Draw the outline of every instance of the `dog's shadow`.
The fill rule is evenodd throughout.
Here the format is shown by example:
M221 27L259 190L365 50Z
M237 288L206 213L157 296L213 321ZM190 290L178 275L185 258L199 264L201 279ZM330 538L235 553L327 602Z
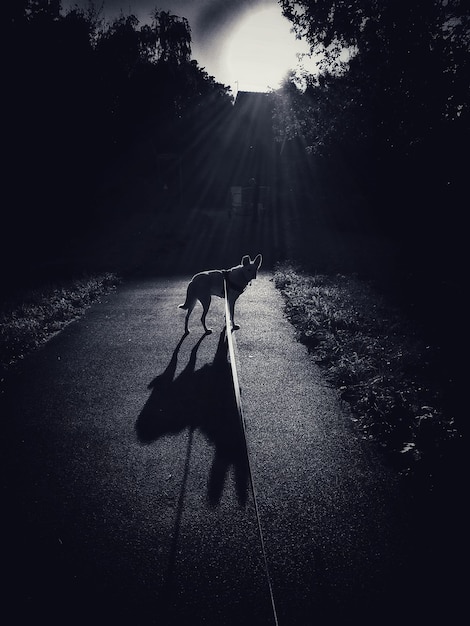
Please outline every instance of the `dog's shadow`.
M214 456L209 476L207 496L210 504L215 507L220 501L229 470L233 468L236 490L239 503L245 505L247 498L249 479L245 440L236 404L230 367L227 357L227 344L225 328L220 336L213 362L195 371L197 352L206 335L202 336L192 349L188 363L182 372L175 378L179 350L187 335L183 335L175 349L167 368L149 384L151 394L138 417L135 426L137 437L141 443L148 444L166 435L179 433L187 428L190 432L190 443L195 430L199 429L206 437L214 449Z

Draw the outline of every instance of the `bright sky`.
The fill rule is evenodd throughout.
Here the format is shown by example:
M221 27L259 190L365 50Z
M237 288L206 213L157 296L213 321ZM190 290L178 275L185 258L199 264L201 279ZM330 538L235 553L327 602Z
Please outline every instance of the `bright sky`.
M291 30L290 22L282 16L280 8L277 6L253 9L244 15L240 19L226 35L224 43L221 47L219 60L214 68L214 75L222 82L231 86L233 91L237 91L236 83L238 80L238 89L246 91L265 91L271 88L278 88L289 69L295 69L298 65L297 53L308 53L308 45L301 41L297 40ZM211 63L208 57L206 69L210 72ZM311 60L310 61L311 70L315 69Z
M297 53L308 53L307 43L297 40L290 30L291 24L283 15L277 0L189 0L95 0L96 7L103 6L101 15L109 21L121 11L125 14L134 13L142 24L149 21L151 12L157 7L188 19L192 30L192 55L203 68L219 82L231 87L234 94L239 90L252 91L265 91L271 88L277 88L289 69L294 69L298 64ZM87 6L89 0L61 0L65 10L74 5ZM310 60L309 70L315 72L315 65Z

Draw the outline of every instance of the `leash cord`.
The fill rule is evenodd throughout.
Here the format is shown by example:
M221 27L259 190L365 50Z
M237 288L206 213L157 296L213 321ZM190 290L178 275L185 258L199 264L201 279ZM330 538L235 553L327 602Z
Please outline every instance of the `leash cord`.
M244 440L248 471L253 498L256 518L266 576L275 626L279 626L273 591L266 553L265 545L260 518L257 500L256 491L250 459L245 425L242 408L241 399L240 388L236 364L234 344L232 336L230 311L228 303L227 292L228 294L227 282L224 276L225 308L226 334L231 367L232 377L238 413L239 418Z

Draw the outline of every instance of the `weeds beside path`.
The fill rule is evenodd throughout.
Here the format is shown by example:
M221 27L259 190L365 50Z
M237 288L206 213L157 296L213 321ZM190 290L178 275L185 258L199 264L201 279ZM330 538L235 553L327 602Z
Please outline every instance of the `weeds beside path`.
M274 276L276 286L284 296L287 316L296 329L299 340L304 343L324 371L329 381L339 389L342 398L349 403L357 426L364 438L376 442L400 471L407 475L426 477L429 481L434 468L450 450L457 437L454 416L447 414L439 368L439 356L435 348L425 342L411 322L366 283L354 277L345 276L308 275L293 263L285 263L278 266Z
M86 309L103 295L113 289L119 281L116 275L111 272L75 279L63 280L14 293L8 300L0 305L0 375L2 375L24 357L40 346L71 322L83 315Z

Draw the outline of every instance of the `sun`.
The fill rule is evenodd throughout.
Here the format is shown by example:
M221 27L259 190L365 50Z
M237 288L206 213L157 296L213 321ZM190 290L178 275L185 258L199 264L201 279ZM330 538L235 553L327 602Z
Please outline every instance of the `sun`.
M291 31L291 24L282 14L279 7L266 8L254 9L241 18L228 35L224 44L220 61L227 81L232 87L236 84L236 90L251 91L266 91L278 88L288 71L298 66L298 53L308 53L309 47L305 42L299 41Z

